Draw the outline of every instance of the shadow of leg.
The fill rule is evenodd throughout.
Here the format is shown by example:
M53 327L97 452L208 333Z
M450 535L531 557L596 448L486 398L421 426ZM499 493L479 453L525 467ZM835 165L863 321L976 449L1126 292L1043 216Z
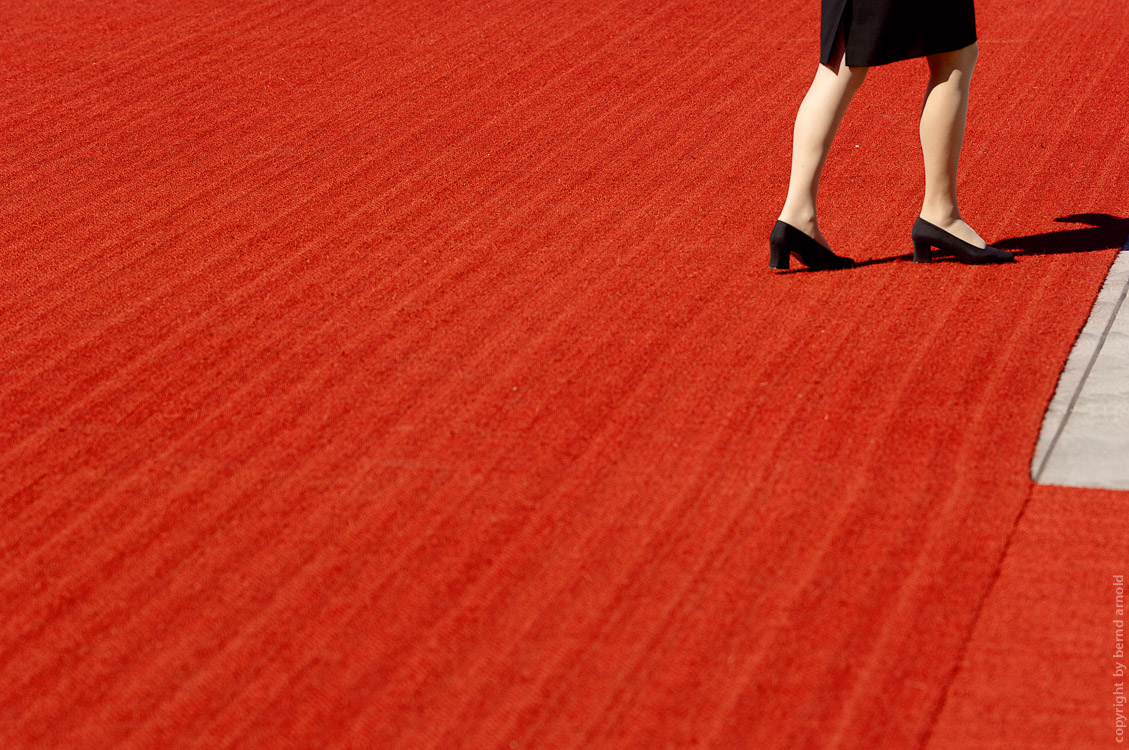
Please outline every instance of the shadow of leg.
M1012 251L1019 255L1039 255L1087 252L1121 248L1129 235L1129 218L1119 218L1105 213L1081 213L1056 218L1055 222L1077 224L1090 224L1087 228L1070 229L1011 238L991 243L995 247Z

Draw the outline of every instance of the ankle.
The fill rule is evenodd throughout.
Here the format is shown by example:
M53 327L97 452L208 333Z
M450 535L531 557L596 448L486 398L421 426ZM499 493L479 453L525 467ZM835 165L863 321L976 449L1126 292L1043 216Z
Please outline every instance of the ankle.
M814 212L805 210L794 210L786 205L782 210L778 218L779 220L796 228L811 236L819 236L818 224Z
M955 206L949 205L936 206L938 205L924 204L920 212L920 217L926 221L941 227L948 227L962 221L962 217L959 210Z

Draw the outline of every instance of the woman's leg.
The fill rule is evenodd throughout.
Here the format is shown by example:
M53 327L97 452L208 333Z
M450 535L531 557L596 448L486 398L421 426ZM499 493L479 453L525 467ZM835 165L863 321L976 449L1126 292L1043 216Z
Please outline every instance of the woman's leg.
M978 46L974 43L964 49L927 56L930 76L920 118L920 136L925 168L925 195L920 217L978 247L985 247L985 242L962 220L957 201L957 173L967 114L970 81L978 54Z
M830 65L820 65L810 88L800 106L795 120L791 172L787 199L780 215L780 220L797 228L814 238L826 247L828 244L819 231L816 215L816 200L822 170L835 135L854 94L863 83L868 69L864 67L851 68L845 64L843 39L840 31Z

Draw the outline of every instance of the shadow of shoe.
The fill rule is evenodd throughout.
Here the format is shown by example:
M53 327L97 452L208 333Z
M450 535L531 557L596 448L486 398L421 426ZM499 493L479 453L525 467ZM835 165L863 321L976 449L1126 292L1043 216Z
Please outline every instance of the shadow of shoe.
M1129 218L1120 218L1104 213L1082 213L1055 218L1055 222L1073 224L1088 224L1088 227L1062 230L1009 238L989 243L994 247L1010 251L1017 255L1026 255L1030 256L1099 251L1113 249L1129 248ZM882 257L856 261L856 268L895 262L913 262L913 253L903 255ZM955 258L949 257L935 258L934 263L957 262Z
M897 256L891 256L875 258L870 258L866 260L856 262L856 266L860 267L878 265L895 262L913 261L913 253Z
M1018 255L1042 255L1087 252L1122 248L1129 238L1129 218L1120 218L1104 213L1081 213L1056 218L1055 222L1075 224L1089 224L1089 227L1063 230L1010 238L991 243L995 247L1011 251Z

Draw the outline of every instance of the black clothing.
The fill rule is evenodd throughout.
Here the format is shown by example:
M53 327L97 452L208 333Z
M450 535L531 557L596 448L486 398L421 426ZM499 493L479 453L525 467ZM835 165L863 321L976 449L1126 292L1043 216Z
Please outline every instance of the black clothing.
M822 0L821 27L821 62L829 65L837 30L842 26L846 47L846 65L853 67L872 66L960 49L977 41L973 0Z

